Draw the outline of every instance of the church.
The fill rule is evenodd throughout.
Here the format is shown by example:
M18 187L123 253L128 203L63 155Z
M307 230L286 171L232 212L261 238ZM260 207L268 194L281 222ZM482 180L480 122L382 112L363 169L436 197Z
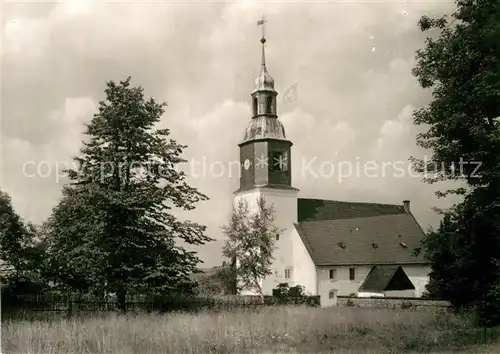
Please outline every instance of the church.
M272 270L273 274L260 281L264 295L271 295L278 284L287 283L291 286L302 285L308 294L321 296L321 306L335 305L337 296L391 296L420 297L425 290L431 268L419 250L424 232L412 214L409 200L394 205L299 198L299 190L293 187L291 165L293 143L286 136L285 129L277 114L277 93L274 88L274 81L267 70L265 58L265 37L263 33L261 40L262 48L260 73L256 79L251 97L252 116L242 141L239 145L241 166L240 187L235 193L234 203L245 198L251 210L256 210L258 197L263 196L268 204L273 204L276 214L276 226L285 231L276 240Z

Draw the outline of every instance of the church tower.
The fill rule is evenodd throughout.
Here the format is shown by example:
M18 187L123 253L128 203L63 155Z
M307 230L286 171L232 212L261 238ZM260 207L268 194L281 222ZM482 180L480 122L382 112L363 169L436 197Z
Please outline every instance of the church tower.
M277 112L277 93L274 88L274 81L268 72L265 60L265 44L266 40L263 33L261 40L262 49L260 73L255 81L255 88L251 94L252 110L252 118L245 132L243 141L239 144L240 150L241 168L240 191L264 187L285 190L296 190L291 185L291 162L290 164L292 142L287 140L284 127L278 119Z
M280 262L285 260L291 252L291 241L287 242L287 235L297 221L297 195L299 190L292 187L291 160L291 148L293 144L286 136L283 124L278 120L277 109L277 93L274 88L274 81L267 69L265 58L265 50L264 19L257 23L262 26L261 49L261 64L260 73L255 80L255 86L251 96L252 116L244 135L243 141L239 144L241 168L240 181L240 187L235 193L235 206L241 198L245 198L251 211L257 211L257 198L262 195L267 203L273 205L276 215L276 226L284 231L276 242L277 250L275 256L274 272L283 272ZM264 293L271 295L273 289L277 284L271 279L263 279Z

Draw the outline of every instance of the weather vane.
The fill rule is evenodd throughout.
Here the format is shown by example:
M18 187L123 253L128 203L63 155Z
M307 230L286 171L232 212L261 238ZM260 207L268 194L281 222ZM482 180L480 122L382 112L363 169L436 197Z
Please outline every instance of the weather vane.
M261 42L265 42L265 24L267 21L264 16L263 14L261 20L257 21L257 25L260 26L261 26L262 32Z

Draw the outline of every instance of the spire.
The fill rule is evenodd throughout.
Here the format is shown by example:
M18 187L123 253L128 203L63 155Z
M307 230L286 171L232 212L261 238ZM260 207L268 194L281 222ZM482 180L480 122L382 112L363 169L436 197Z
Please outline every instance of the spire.
M265 41L266 43L265 34L265 23L268 22L264 19L264 15L262 18L262 19L257 22L257 26L261 26L262 31L262 35L260 41L262 45L261 64L263 70L266 70L265 65Z
M261 39L262 47L261 62L261 66L262 66L264 70L266 70L265 57L265 47L264 45L266 41L265 37L262 37Z
M257 25L261 26L262 32L260 41L262 46L261 52L262 50L261 57L261 71L259 75L255 81L255 88L254 92L256 91L260 91L264 90L269 91L274 91L274 81L272 77L268 73L265 61L265 45L266 41L265 34L265 25L266 21L263 16L261 20L257 21Z

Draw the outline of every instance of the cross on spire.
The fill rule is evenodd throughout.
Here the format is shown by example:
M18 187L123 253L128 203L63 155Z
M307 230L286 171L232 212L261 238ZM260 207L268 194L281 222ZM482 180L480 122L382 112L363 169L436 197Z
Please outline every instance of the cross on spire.
M262 32L261 43L265 43L266 39L265 38L265 24L267 21L264 16L263 14L261 20L257 21L257 25L262 27L261 28Z

